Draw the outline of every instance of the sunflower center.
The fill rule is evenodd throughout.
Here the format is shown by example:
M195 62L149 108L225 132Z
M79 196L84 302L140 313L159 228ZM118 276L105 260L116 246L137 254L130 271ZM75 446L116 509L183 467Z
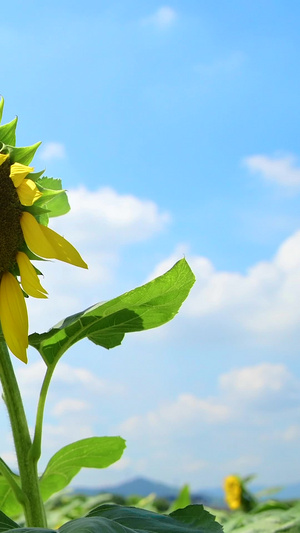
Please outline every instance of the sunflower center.
M10 177L10 163L9 158L0 166L0 278L3 272L10 270L14 264L17 252L24 239L20 224L20 218L22 211L22 207L18 195L11 178Z

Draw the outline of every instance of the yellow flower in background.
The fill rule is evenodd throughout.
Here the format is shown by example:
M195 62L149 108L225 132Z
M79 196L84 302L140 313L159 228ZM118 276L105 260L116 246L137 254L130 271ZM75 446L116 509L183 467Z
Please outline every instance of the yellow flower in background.
M230 475L225 478L224 483L225 499L230 509L235 510L241 507L242 503L242 487L240 479L234 475Z
M41 258L56 259L84 268L88 267L75 248L64 238L46 226L39 223L33 214L29 212L30 208L43 194L38 188L36 184L30 177L33 168L17 162L11 164L9 155L0 153L0 319L3 333L6 343L14 355L24 362L27 362L28 332L28 321L27 310L23 290L27 295L39 298L47 298L47 292L40 283L37 272L29 259L30 251Z

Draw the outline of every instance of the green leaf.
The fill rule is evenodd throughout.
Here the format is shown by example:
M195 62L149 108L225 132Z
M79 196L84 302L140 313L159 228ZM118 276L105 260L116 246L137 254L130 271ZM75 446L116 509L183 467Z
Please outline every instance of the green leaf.
M45 171L45 168L44 170L37 172L31 172L29 176L32 181L37 182L41 177Z
M37 184L39 188L42 193L42 197L34 203L35 206L40 207L47 209L48 215L50 217L62 216L67 213L70 209L68 198L66 192L62 189L61 180L57 179L49 178L45 177L38 180Z
M17 162L21 163L25 165L29 165L29 164L32 160L38 147L40 146L41 142L39 142L27 147L19 147L7 146L5 147L9 150L10 156L10 158L12 163Z
M178 496L171 506L168 512L171 513L177 510L178 509L184 508L190 505L191 505L191 501L190 490L189 485L185 484L180 491Z
M0 509L4 512L10 515L14 516L22 512L22 506L18 501L11 487L8 482L4 476L0 475ZM14 475L16 482L20 484L20 479L18 475Z
M87 518L94 517L106 518L121 525L126 527L131 532L138 532L142 531L158 533L222 533L222 527L217 523L218 529L212 528L213 521L213 517L204 510L202 506L192 506L199 508L197 520L197 524L193 525L186 521L182 521L172 516L161 515L147 510L138 508L121 506L112 504L105 504L99 506L88 513ZM206 515L210 515L211 519L207 519ZM62 527L60 532L65 533ZM112 527L111 531L115 531ZM194 514L196 517L196 510Z
M137 530L125 527L117 523L112 521L105 518L97 517L91 517L89 518L82 518L71 521L65 524L59 529L59 533L131 533L139 531Z
M6 530L2 532L4 533L57 533L57 530L53 529L50 529L42 527L19 527L18 528L8 529L4 529Z
M186 261L182 259L175 264L173 268L161 276L146 284L105 303L99 303L84 311L68 317L55 326L47 332L41 334L35 333L29 336L29 343L40 352L47 365L55 364L67 349L78 341L86 337L96 344L109 349L121 344L125 333L146 330L160 326L173 318L177 313L181 305L186 298L195 280L193 273Z
M53 494L61 490L69 484L72 479L83 467L88 468L106 468L121 458L125 447L125 441L120 437L92 437L75 442L64 447L55 454L50 460L40 480L40 488L43 499L46 500Z
M31 206L26 206L26 211L32 214L36 217L47 215L48 211L48 210L44 208L37 205L36 206L36 202Z
M202 505L189 505L183 509L179 509L171 513L170 516L186 524L188 524L194 527L199 527L203 528L203 531L211 533L221 533L223 530L222 526L217 522L215 520L215 516L214 516L204 509Z
M290 508L290 504L288 502L276 500L268 500L263 502L259 503L251 510L251 514L256 514L267 511L275 509L279 509L286 510Z
M43 188L58 191L62 191L62 183L61 179L44 176L38 180L38 185L41 185Z
M14 528L18 528L18 524L12 520L1 511L0 512L0 532L4 532L8 530L10 530Z
M5 144L15 146L16 140L16 129L18 118L17 120L17 117L14 119L9 123L0 126L0 141Z

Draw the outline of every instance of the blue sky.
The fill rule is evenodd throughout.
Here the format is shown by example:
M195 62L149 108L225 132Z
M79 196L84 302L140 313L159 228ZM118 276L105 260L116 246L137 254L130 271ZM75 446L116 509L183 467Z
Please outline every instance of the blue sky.
M300 439L299 299L300 295L299 136L299 2L193 1L162 3L155 1L33 2L11 1L12 16L0 23L1 63L1 92L5 99L4 122L19 116L17 145L44 141L34 160L35 169L46 168L47 175L63 178L73 211L50 225L76 245L90 266L89 272L79 272L67 265L46 264L44 285L51 296L47 302L30 301L30 331L45 331L64 316L131 289L166 270L185 254L198 280L176 320L159 330L128 336L121 347L108 353L86 342L76 345L60 363L50 394L46 417L43 464L62 445L86 436L120 434L127 439L127 449L121 462L104 471L83 471L75 482L93 486L112 484L140 475L178 485L188 482L195 489L220 485L224 476L234 472L244 475L257 473L259 483L269 485L299 481L298 454ZM44 367L32 349L28 368L16 364L32 425L36 398ZM0 444L0 452L13 466L12 446L3 406L0 414L6 437Z

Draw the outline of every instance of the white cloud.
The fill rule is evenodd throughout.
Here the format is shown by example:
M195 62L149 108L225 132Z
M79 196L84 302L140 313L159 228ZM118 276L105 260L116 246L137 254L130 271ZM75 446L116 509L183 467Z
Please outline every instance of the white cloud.
M130 465L131 463L131 459L128 457L126 457L122 456L120 460L115 463L112 464L111 467L113 470L120 471L126 470Z
M271 394L280 392L284 389L290 390L290 385L292 381L292 377L290 373L283 364L263 363L255 366L238 369L233 370L221 376L220 383L223 390L228 394L232 395L232 394L251 399L257 398L259 396L271 393Z
M189 328L195 339L207 340L211 341L212 337L215 342L226 339L233 340L251 338L251 343L262 342L271 345L286 347L287 338L290 345L299 341L300 307L300 230L284 241L272 259L254 264L245 274L227 271L218 271L208 258L199 256L189 256L188 261L196 277L196 282L187 300L180 311L180 322L185 329ZM150 277L160 274L173 265L177 252L158 265Z
M22 394L26 397L35 396L37 392L35 391L39 390L42 383L43 378L46 372L47 368L43 360L27 365L18 366L16 373L17 378Z
M120 392L120 386L114 384L110 382L106 382L96 376L90 371L85 368L74 367L61 361L59 361L54 373L53 381L63 383L66 385L79 386L84 387L94 394L103 394ZM22 390L22 393L26 395L30 394L32 390L36 390L41 383L46 371L46 364L41 360L28 366L20 366L16 371L18 382Z
M49 161L57 159L64 159L66 156L66 152L65 147L62 143L54 142L49 142L42 145L42 146L38 154L40 159L45 161Z
M230 412L228 408L216 399L208 398L202 399L190 394L182 394L172 403L162 404L158 409L139 416L133 416L123 422L119 428L121 434L127 438L139 437L147 435L147 439L153 442L159 441L164 437L171 434L181 433L190 431L192 426L196 426L203 423L208 424L214 424L227 421L230 416Z
M284 441L291 442L300 442L300 425L298 424L292 424L283 432L282 436Z
M83 419L80 419L75 425L73 417L69 422L67 418L60 424L55 424L45 423L43 426L43 449L45 453L43 457L43 465L45 465L46 457L54 453L63 446L81 439L93 437L94 433L92 425L85 423Z
M276 411L289 410L298 408L300 397L300 383L288 370L285 365L281 364L262 363L254 366L234 369L219 378L220 387L228 405L236 406L240 412L249 409L259 409L264 417L264 411L270 413Z
M252 173L261 175L265 179L283 186L290 187L300 187L300 169L297 165L297 160L295 156L290 154L282 157L271 157L264 155L255 155L244 158L244 163Z
M214 396L202 397L191 394L181 394L172 402L163 403L153 410L130 417L118 427L118 432L128 439L128 452L131 458L130 468L137 473L138 461L143 459L142 470L143 475L156 476L163 467L164 475L174 479L174 465L176 465L176 474L182 483L186 478L196 487L200 485L199 474L209 480L211 475L215 480L232 472L239 472L242 476L259 468L261 472L268 469L274 459L270 450L270 438L266 441L265 436L270 436L275 426L281 437L281 443L299 440L299 426L292 423L286 428L287 424L299 416L299 402L295 402L295 394L300 394L300 384L284 364L262 364L234 369L219 376L219 388ZM226 451L225 456L220 454L220 444ZM278 407L285 407L284 418ZM131 472L128 468L127 475Z
M62 229L71 238L76 239L77 245L84 245L85 249L94 250L103 245L110 248L114 245L125 246L129 244L146 240L164 229L170 221L170 215L166 212L160 212L157 205L153 202L148 200L142 200L132 195L121 195L109 187L105 187L95 191L89 191L83 186L77 189L68 191L68 195L72 211L65 217L53 220L53 227Z
M174 9L168 6L163 6L158 8L156 12L152 15L142 20L143 24L152 24L157 27L163 29L168 28L174 24L176 20L178 15Z
M261 466L262 462L262 458L257 455L253 455L251 453L247 454L232 458L224 464L226 473L239 472L249 474L257 471Z
M240 67L244 64L245 60L245 55L240 51L235 51L229 55L218 58L208 63L198 63L195 67L195 72L205 79L213 79L217 77L226 75L231 74L240 69Z
M8 464L10 468L14 470L18 470L18 465L17 458L15 453L10 451L6 452L5 451L1 453L1 458Z
M219 391L217 395L203 398L188 393L180 394L174 402L162 404L155 410L140 415L132 416L122 423L120 427L121 434L133 438L147 435L147 439L161 442L162 436L174 438L176 434L191 434L195 428L212 426L221 424L223 428L235 419L243 419L251 406L259 413L270 415L270 407L276 415L280 406L290 410L297 409L296 399L300 398L300 382L290 373L285 365L281 364L262 363L262 364L234 369L221 375L219 379Z
M208 462L200 459L196 460L193 460L187 463L185 467L185 470L187 473L192 472L190 473L200 472L205 468L208 466Z
M120 385L100 379L90 371L84 368L76 368L60 361L55 371L54 380L62 383L76 386L81 385L81 392L84 388L92 394L100 395L115 394L121 393L123 389Z
M63 399L56 403L53 408L52 410L52 414L59 417L67 414L80 412L85 411L88 409L90 409L91 405L87 402L80 400L79 400L72 398L63 398Z

